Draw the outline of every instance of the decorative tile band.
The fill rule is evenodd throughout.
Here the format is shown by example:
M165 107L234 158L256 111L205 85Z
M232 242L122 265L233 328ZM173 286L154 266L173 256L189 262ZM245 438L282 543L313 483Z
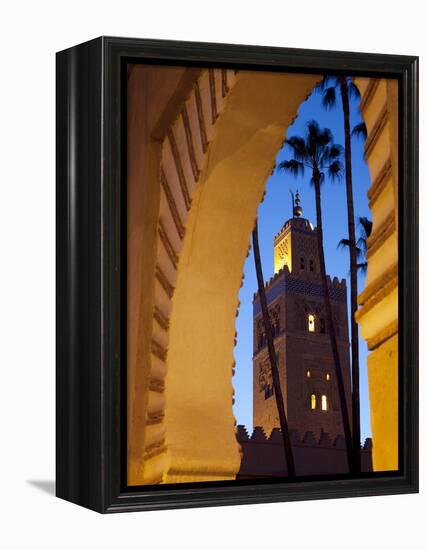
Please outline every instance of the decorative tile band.
M273 286L266 290L266 295L268 304L270 303L284 293L303 294L309 296L319 298L323 298L323 292L321 283L315 283L290 277L284 277L278 279ZM329 295L330 299L337 302L346 303L346 289L336 288L329 286ZM256 316L261 312L260 304L258 298L256 298L253 304L253 315Z

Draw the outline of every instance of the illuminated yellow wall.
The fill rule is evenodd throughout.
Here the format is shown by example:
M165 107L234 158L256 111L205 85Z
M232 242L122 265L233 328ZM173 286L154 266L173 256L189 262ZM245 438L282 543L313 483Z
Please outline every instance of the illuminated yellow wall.
M398 322L398 178L398 83L392 80L356 79L356 83L362 93L361 110L369 132L365 147L365 154L371 177L371 186L368 192L368 199L372 214L373 226L372 233L367 242L368 247L367 254L368 268L365 288L360 294L358 300L360 307L356 315L362 336L366 339L369 351L367 362L372 435L373 439L373 467L375 471L394 470L398 468Z
M200 183L194 192L179 265L170 324L165 416L168 465L163 478L164 482L196 481L234 478L240 467L240 454L235 435L235 421L232 409L235 324L239 290L251 233L265 186L287 127L293 119L301 100L301 93L309 93L318 77L313 76L242 72L237 75L236 82L215 127L215 138L210 147L208 163L201 174Z
M177 67L171 68L167 71L158 66L135 65L128 70L128 141L127 145L128 159L127 216L128 229L127 238L127 275L127 325L128 439L128 483L139 484L143 477L143 466L146 447L151 444L150 440L152 428L148 426L151 409L159 410L163 392L149 390L152 371L157 367L151 352L153 321L155 274L157 250L156 244L160 203L159 172L162 150L162 139L166 132L167 122L176 117L177 103L181 105L183 93L195 79L199 71ZM153 395L157 402L155 406Z
M292 270L292 257L291 236L290 232L286 234L282 232L275 238L274 247L274 272L277 273L287 265L291 273Z
M139 387L139 396L130 387L129 432L129 447L132 451L128 480L130 484L233 479L239 470L241 457L235 434L235 421L232 410L235 321L243 269L251 233L268 176L271 172L286 129L292 121L303 98L307 96L320 77L313 75L296 75L223 71L218 69L202 71L182 101L181 109L169 114L170 125L163 140L155 139L161 146L161 158L156 189L158 194L158 226L153 284L145 286L140 294L146 298L140 303L147 314L152 307L152 328L143 332L152 339L147 358L147 345L130 365L130 381L146 374ZM162 112L159 119L163 126L169 118ZM183 91L178 88L173 97L183 97ZM139 178L134 184L143 186L144 178ZM132 272L137 287L139 273ZM141 114L144 122L149 106Z

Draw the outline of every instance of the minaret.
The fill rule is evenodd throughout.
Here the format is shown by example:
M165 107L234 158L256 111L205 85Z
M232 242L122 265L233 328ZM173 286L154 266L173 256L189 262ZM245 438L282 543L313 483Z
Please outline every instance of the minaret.
M279 366L281 380L290 429L296 429L302 436L307 430L319 435L323 430L332 437L343 433L339 399L336 385L330 341L325 320L324 302L319 267L317 233L308 219L304 218L299 192L292 196L292 216L274 238L274 277L266 283L266 293ZM274 427L280 427L273 389L263 321L257 293L254 295L253 306L254 342L253 365L253 426L261 426L268 435ZM336 330L347 399L350 405L349 345L346 282L328 278L329 290Z
M293 249L295 250L301 247L296 242L292 245L292 238L295 242L297 234L306 234L310 238L307 242L312 251L311 258L313 268L318 261L318 257L316 238L316 234L311 223L306 219L301 217L303 213L303 209L300 203L300 196L297 189L295 197L291 191L292 199L292 211L293 217L286 222L279 233L274 237L274 272L277 273L286 266L291 273L295 269L299 266L295 266L297 255L292 255ZM291 228L295 228L292 233Z

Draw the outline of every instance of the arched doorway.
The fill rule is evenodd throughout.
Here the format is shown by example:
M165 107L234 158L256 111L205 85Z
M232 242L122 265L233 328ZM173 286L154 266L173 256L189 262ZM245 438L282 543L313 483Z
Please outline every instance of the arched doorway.
M128 200L130 273L133 280L128 287L128 298L133 304L127 322L133 325L128 341L128 482L132 484L233 479L240 466L240 454L235 435L235 422L232 412L232 377L237 299L249 237L264 190L264 186L285 133L300 105L321 77L315 75L215 70L177 70L165 83L167 109L145 103L129 120L129 187ZM363 112L369 132L367 155L373 182L377 183L372 204L376 250L369 257L368 293L362 295L362 312L359 317L364 337L371 343L372 333L384 330L370 321L372 293L378 292L378 278L383 275L378 265L376 251L396 245L396 223L391 234L383 232L386 209L396 207L396 119L393 83L385 88L361 79L357 83L363 94ZM378 418L390 404L378 390L378 366L383 360L379 351L394 344L394 338L387 335L375 341L373 366L372 418ZM130 74L128 96L130 107L140 105L142 85L162 87L162 74L136 66ZM373 435L379 454L378 464L382 470L382 447L391 446L394 428L392 418L389 428L380 427ZM389 300L384 295L375 302L379 308ZM396 385L386 389L388 396L396 395ZM143 126L151 128L150 136L142 137ZM385 100L389 107L381 120L378 109L383 113ZM391 169L381 178L380 174L390 162ZM388 370L397 369L390 360ZM392 207L386 193L393 196Z

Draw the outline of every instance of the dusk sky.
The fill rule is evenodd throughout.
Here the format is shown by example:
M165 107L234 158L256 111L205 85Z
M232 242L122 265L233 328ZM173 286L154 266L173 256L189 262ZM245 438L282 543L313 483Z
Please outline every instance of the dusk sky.
M264 278L268 279L274 274L273 249L273 237L283 226L284 222L292 216L290 190L299 190L303 215L316 227L315 200L314 191L310 184L310 173L306 171L304 177L295 178L288 174L275 172L267 181L267 191L264 201L259 207L258 213L259 235ZM236 371L233 380L235 391L235 400L234 411L238 424L244 424L250 432L253 428L252 417L252 379L253 329L252 298L257 286L252 250L244 266L245 279L239 295L241 305L236 325L238 337L235 349ZM327 179L322 188L322 201L325 257L327 273L340 279L346 278L348 291L348 312L350 303L349 258L347 250L336 248L340 239L348 237L345 181L334 183ZM287 130L287 138L296 135L304 136L307 122L314 119L318 122L321 128L327 127L331 129L335 142L344 145L343 117L339 93L337 106L328 112L321 106L321 95L314 93L300 106L298 114L292 126ZM371 217L366 194L370 184L369 172L363 156L364 146L362 139L352 138L352 158L355 218L362 216ZM360 334L361 436L363 442L366 437L371 437L366 364L367 346ZM358 105L360 100L351 100L351 128L361 121ZM277 165L282 160L291 158L288 148L278 152ZM364 275L359 274L358 293L364 288ZM360 227L356 226L356 237L360 237Z

